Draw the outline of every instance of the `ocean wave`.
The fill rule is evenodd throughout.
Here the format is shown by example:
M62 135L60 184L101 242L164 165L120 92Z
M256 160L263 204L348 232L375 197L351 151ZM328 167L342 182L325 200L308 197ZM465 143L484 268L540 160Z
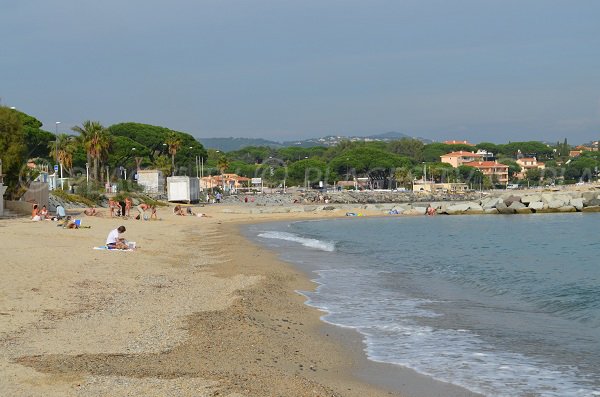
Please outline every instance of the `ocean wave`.
M324 251L331 252L335 251L335 243L333 242L303 237L293 233L276 231L267 231L259 234L258 233L258 237L270 239L276 239L288 241L295 242L307 247Z

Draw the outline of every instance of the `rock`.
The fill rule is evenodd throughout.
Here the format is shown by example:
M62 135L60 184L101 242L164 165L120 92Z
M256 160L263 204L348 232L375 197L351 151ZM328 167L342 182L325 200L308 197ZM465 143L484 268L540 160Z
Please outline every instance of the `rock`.
M495 208L497 204L501 202L503 203L504 202L501 198L497 197L489 197L482 200L481 200L480 204L483 208L484 210L486 209Z
M427 208L425 207L415 207L413 208L408 210L404 212L403 211L403 215L425 215L426 213Z
M583 198L572 198L570 201L570 205L576 208L577 211L581 211L582 210L584 205L583 202Z
M558 209L566 205L565 201L560 199L554 199L546 202L548 208L553 209Z
M465 213L470 214L482 214L484 213L484 209L480 205L473 203L471 204L469 204L469 208L468 209Z
M495 208L486 208L488 209L484 209L484 213L487 214L499 214L498 210Z
M519 196L512 195L504 199L504 204L509 207L514 202L521 202L521 197Z
M529 214L533 213L533 210L531 208L524 206L524 207L516 209L516 212L519 214Z
M321 209L324 211L330 211L335 210L335 207L333 206L326 206Z
M449 214L450 215L462 214L463 213L469 209L469 204L465 203L466 204L457 204L446 207L445 213Z
M587 202L591 201L589 200L599 199L599 195L598 192L587 191L582 193L581 196L586 204L587 206Z
M585 203L585 206L590 206L588 207L596 206L600 206L600 199L598 198L594 198L589 200Z
M502 203L498 203L496 206L497 211L501 214L513 214L517 211L513 208L510 208L505 205L503 201Z
M545 204L543 202L539 201L534 201L529 203L528 208L529 208L535 211L541 210L545 208Z
M592 206L585 207L581 210L584 212L600 212L600 205L596 205Z
M536 209L536 213L555 213L559 212L558 209L554 208L552 208L544 207L544 208L537 210Z
M566 206L559 207L558 210L560 212L575 212L577 211L575 207L570 205L566 205Z
M517 201L513 201L508 207L508 208L512 208L516 210L517 211L524 208L528 208L527 207L526 205L522 203Z
M528 203L540 201L542 200L542 198L541 194L528 194L521 197L521 202L525 204L530 204Z

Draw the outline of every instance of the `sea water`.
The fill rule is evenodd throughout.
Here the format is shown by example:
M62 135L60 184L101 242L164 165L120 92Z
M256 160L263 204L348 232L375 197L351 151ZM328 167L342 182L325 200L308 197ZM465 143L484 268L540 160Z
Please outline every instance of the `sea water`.
M402 365L440 380L446 381L489 396L582 396L600 396L600 214L546 214L527 216L459 216L360 218L252 225L246 231L263 244L280 252L283 258L314 274L314 280L318 285L315 291L304 291L308 304L325 312L323 321L354 329L364 336L367 355L371 360Z

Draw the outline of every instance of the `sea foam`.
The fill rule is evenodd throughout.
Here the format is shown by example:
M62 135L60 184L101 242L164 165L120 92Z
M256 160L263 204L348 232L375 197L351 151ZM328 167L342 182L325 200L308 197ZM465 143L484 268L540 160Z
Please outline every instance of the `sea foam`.
M303 237L293 233L277 231L267 231L259 234L258 233L258 237L270 239L276 239L288 241L295 242L307 247L324 251L331 252L335 251L335 244L331 242L315 239Z

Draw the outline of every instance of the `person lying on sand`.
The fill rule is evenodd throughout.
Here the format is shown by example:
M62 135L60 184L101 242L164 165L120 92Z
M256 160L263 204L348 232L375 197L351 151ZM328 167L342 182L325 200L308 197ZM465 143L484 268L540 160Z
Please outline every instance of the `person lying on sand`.
M111 231L108 235L106 242L106 246L110 249L129 249L128 245L125 239L121 236L127 229L123 226L119 226L118 228Z
M177 205L176 205L173 210L174 215L185 216L185 213L181 206Z
M97 212L94 206L90 208L84 210L85 215L89 216L93 216L97 215Z

